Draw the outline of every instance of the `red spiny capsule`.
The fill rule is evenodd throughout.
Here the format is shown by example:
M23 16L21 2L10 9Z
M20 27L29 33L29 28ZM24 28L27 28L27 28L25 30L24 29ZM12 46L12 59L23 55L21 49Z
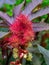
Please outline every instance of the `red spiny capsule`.
M34 35L35 34L33 28L32 28L32 22L27 17L22 14L20 15L15 19L14 23L10 26L10 31L12 32L12 35L13 37L11 37L12 40L9 41L13 41L13 44L15 42L15 43L19 43L20 45L25 45L27 43L31 41L34 40ZM14 38L14 35L15 35L15 38ZM15 34L13 35L13 34Z

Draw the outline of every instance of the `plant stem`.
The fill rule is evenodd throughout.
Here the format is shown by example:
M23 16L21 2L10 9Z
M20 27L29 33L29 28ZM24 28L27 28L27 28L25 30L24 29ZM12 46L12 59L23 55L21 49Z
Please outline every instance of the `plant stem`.
M12 55L12 51L11 50L7 58L6 63L5 65L8 65L9 63L9 61Z

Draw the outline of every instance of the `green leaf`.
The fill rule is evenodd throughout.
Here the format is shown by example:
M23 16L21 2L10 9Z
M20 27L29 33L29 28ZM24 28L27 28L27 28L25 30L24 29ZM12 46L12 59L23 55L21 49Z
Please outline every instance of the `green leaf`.
M28 3L32 1L33 0L26 0L26 3Z
M39 19L40 18L37 18L32 21L34 22L40 22Z
M5 12L10 16L14 15L13 14L12 10Z
M15 4L17 5L21 3L22 3L23 0L17 0Z
M39 57L38 58L35 54L33 57L33 65L41 65L41 63Z
M43 54L43 55L45 59L46 64L49 65L49 50L47 50L41 46L39 45L38 44L38 48L41 54Z
M44 18L45 19L49 16L47 14L40 17L42 18L40 19Z
M45 41L46 45L47 43L46 49L49 49L49 39L48 37Z
M41 6L43 7L48 6L49 6L49 0L43 0L43 2Z

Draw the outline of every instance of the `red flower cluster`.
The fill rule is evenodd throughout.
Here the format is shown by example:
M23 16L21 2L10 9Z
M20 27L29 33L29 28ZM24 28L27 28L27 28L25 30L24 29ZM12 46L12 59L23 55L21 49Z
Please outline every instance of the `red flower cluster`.
M10 62L10 65L21 65L19 60L15 61L17 62Z
M26 55L28 53L28 51L20 48L18 52L19 58L22 59L25 53Z
M31 21L30 20L29 21L27 17L22 14L18 16L14 22L10 27L10 31L12 32L12 35L10 39L8 40L12 43L10 44L13 45L17 46L16 45L20 44L21 45L25 45L25 43L29 43L28 42L33 40L34 38L34 33ZM15 43L16 44L14 44L14 43Z

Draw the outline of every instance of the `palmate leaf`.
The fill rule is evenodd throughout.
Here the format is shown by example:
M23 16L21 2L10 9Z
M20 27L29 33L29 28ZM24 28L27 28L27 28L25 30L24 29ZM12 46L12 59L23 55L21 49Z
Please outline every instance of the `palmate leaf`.
M8 32L0 32L0 38L4 38L3 37L8 35L10 33Z
M41 54L43 54L44 57L47 65L49 65L49 50L47 50L41 46L39 45L38 44L38 48Z
M42 22L38 22L40 23L33 23L33 28L35 32L43 31L44 30L49 30L49 24Z
M7 27L7 25L1 24L0 23L0 27Z
M22 3L14 8L14 17L18 16L21 12L21 8L23 7L25 1L22 2Z
M8 22L4 20L0 20L0 31L5 32L9 32L9 26L4 22Z
M4 13L0 11L0 17L4 19L5 21L6 19L6 23L9 25L11 21L10 17L5 13Z
M42 3L42 0L32 0L32 2L27 5L22 13L25 15L27 15L31 13L34 8L38 5Z
M0 27L8 27L8 25L1 23L0 22Z
M30 14L29 19L32 20L38 17L42 16L46 14L49 14L49 7L45 7L47 8L44 8L36 12L37 13Z

